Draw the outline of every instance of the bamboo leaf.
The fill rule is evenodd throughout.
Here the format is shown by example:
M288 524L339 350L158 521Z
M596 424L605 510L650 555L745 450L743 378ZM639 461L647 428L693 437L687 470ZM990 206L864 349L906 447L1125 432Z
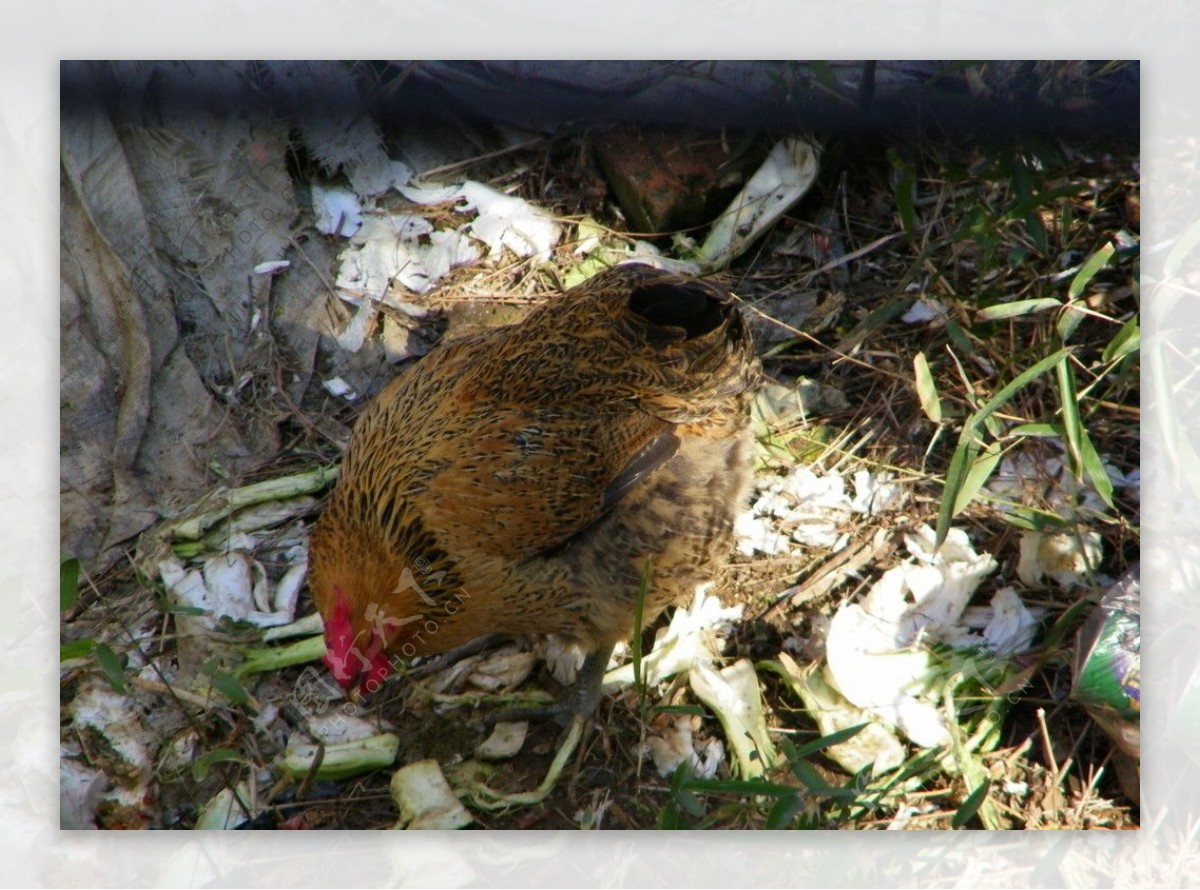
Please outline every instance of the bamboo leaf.
M1056 331L1061 341L1066 342L1074 333L1086 315L1079 301L1072 301L1065 306L1056 324Z
M991 321L1038 313L1058 308L1064 305L1056 298L1040 298L995 304L979 310L975 318L980 321Z
M955 516L968 507L994 471L1003 454L999 441L992 441L986 445L981 453L975 456L970 465L956 496L953 513Z
M128 689L124 675L124 667L120 659L108 645L101 643L95 646L94 655L101 668L106 679L116 692L127 695Z
M990 451L978 468L976 463L980 450L980 426L986 423L991 416L1009 402L1015 393L1039 377L1063 363L1073 350L1069 347L1065 347L1039 361L1015 377L967 419L960 434L960 440L949 466L937 521L935 546L940 546L948 533L952 518L969 503L992 470L999 455L999 451Z
M749 795L759 795L779 797L797 793L797 787L759 780L736 780L698 779L694 778L682 784L685 789L713 793L727 793Z
M664 806L660 812L657 822L657 829L662 830L677 830L682 827L677 806L674 800L670 799Z
M834 346L834 351L849 353L876 331L908 310L911 305L911 300L892 300L871 312L844 337Z
M708 713L704 708L698 705L656 705L649 710L653 714L673 714L703 717Z
M66 661L77 658L85 657L91 654L95 650L96 644L94 639L87 638L60 645L60 661Z
M952 347L957 350L965 354L972 354L976 351L967 333L959 323L952 320L947 320L945 329L947 336Z
M1092 279L1109 261L1115 252L1115 245L1109 242L1094 253L1081 267L1074 277L1068 289L1068 297L1072 300L1078 299L1082 294Z
M1016 504L1000 516L1008 524L1019 529L1042 532L1048 532L1062 529L1065 525L1063 518L1053 513L1024 505Z
M1073 372L1069 364L1064 362L1056 368L1059 385L1064 437L1072 470L1077 478L1083 479L1082 461L1080 441L1082 436L1082 423L1079 411L1078 399Z
M1070 347L1065 347L1033 364L1003 387L965 422L962 438L966 439L974 438L979 426L990 416L1009 402L1014 394L1034 380L1056 367L1066 359L1074 350Z
M940 546L947 536L953 516L956 515L954 509L965 481L970 466L978 452L978 446L969 441L961 441L952 456L948 469L936 525L935 546Z
M1033 423L1019 424L1009 429L1009 435L1015 437L1056 438L1063 436L1061 424L1045 423Z
M1112 498L1113 490L1113 484L1087 430L1082 428L1080 441L1081 463L1086 478L1101 498L1110 509L1114 507Z
M250 705L250 696L241 683L229 674L225 673L214 673L210 679L212 686L223 695L239 705Z
M1106 363L1115 363L1129 355L1137 352L1140 347L1140 331L1139 318L1135 316L1123 325L1121 329L1106 346L1102 355L1102 360Z
M914 369L915 381L918 397L922 408L927 417L936 424L940 424L942 420L942 409L936 386L927 358L923 352L919 352L914 359Z
M772 807L768 815L765 826L769 830L780 830L787 829L805 806L805 799L798 794L790 798L779 798Z
M703 817L705 810L704 805L696 795L690 791L688 787L691 776L691 769L686 761L678 766L672 777L671 788L673 799L686 813L694 818Z

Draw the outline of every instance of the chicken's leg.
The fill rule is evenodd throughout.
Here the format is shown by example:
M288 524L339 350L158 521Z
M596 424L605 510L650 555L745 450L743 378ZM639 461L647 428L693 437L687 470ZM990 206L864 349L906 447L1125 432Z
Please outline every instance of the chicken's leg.
M512 722L528 720L541 720L552 718L566 724L569 718L589 719L594 712L599 702L604 674L612 655L614 646L610 644L590 652L586 657L578 673L575 681L558 701L551 705L507 709L490 715L484 721L490 725L500 722Z
M575 682L558 702L550 706L510 709L499 712L486 718L488 723L520 721L553 717L567 724L555 755L547 774L537 788L528 792L503 793L482 784L473 785L470 789L472 804L485 809L499 809L516 805L530 805L539 803L549 795L582 737L586 726L599 701L604 673L614 648L609 645L589 653L580 669Z

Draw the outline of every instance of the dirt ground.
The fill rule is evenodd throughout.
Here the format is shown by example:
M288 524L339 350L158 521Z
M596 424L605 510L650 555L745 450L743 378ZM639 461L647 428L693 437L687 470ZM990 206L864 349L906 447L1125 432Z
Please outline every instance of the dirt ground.
M842 527L850 546L734 556L716 595L745 608L721 655L756 663L769 728L799 747L821 733L787 682L760 666L786 650L802 665L820 660L829 617L896 562L904 530L935 524L962 417L1052 348L1057 314L980 318L980 309L1005 301L1066 297L1069 274L1106 243L1132 243L1091 280L1087 316L1073 335L1086 427L1099 454L1123 475L1139 469L1138 360L1097 371L1118 327L1137 314L1138 144L1031 137L1011 142L942 140L926 137L832 137L825 144L817 185L721 277L748 307L769 379L788 388L815 382L823 395L810 415L771 431L778 447L760 460L759 477L779 476L783 458L821 472L888 471L908 492L904 508L863 518ZM289 737L306 723L292 696L309 666L300 664L238 680L247 699L173 688L179 613L134 557L152 532L106 571L87 575L77 601L64 615L63 642L102 641L117 663L99 661L94 649L64 660L61 684L64 756L107 775L112 786L143 789L139 803L100 803L95 824L107 828L193 828L202 804L224 789L249 781L257 809L241 828L390 828L398 821L388 768L337 781L289 777L272 768ZM1117 578L1139 557L1137 490L1117 488L1113 506L1089 526L1103 541L1103 559L1082 588L1017 581L1020 528L993 503L977 498L955 518L978 550L993 554L1000 565L979 596L1013 583L1042 615L1033 647L1014 657L1005 674L999 732L974 758L987 777L993 817L1010 828L1136 828L1137 767L1071 696L1075 635L1101 593L1096 578ZM543 803L498 811L470 810L477 828L760 828L769 824L775 799L749 793L722 766L715 785L689 791L657 773L644 741L681 713L692 716L696 740L722 736L722 728L681 679L604 698L566 772ZM981 827L968 799L979 781L921 758L914 748L902 781L852 775L819 752L769 771L769 782L796 787L789 826L848 829L907 828ZM348 403L320 386L338 373L369 395L396 369L365 361L349 370L323 346L303 393L274 386L292 372L280 352L256 379L254 399L280 430L273 458L235 480L240 486L338 462L344 438L363 401ZM420 326L388 306L374 331L381 340L389 324L404 324L429 343L486 324L511 321L536 301L550 297L575 259L569 233L547 265L514 258L454 270L428 296ZM587 216L618 236L627 229L585 134L555 139L460 167L459 175L503 186L549 211L571 231ZM488 707L438 705L420 682L399 679L368 700L361 716L399 736L398 765L434 757L452 782L485 736ZM142 735L144 750L136 754L74 718L73 704L86 686L115 683ZM513 791L536 787L553 759L562 727L535 722L521 751L492 772L490 785ZM1053 383L1037 380L1000 408L1005 425L1053 421L1059 408ZM927 355L947 414L939 428L924 411L912 376L916 355ZM238 645L253 645L256 629L225 624L209 676L233 672ZM278 531L302 538L319 512L325 487ZM304 220L293 249L330 260L331 249ZM921 324L900 319L919 296L938 301L942 315ZM558 691L557 683L540 663L521 688ZM300 184L312 169L297 153L290 173ZM326 309L339 324L352 310L331 297ZM642 634L648 652L666 616ZM304 587L295 615L313 611ZM135 665L163 665L160 680Z

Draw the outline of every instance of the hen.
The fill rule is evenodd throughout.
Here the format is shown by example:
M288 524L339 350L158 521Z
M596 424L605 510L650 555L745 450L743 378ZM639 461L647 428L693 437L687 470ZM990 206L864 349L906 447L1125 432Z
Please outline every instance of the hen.
M312 533L310 554L311 590L326 625L326 665L350 692L373 691L393 667L393 659L440 654L488 634L554 634L579 643L588 654L574 693L559 709L586 716L596 705L603 671L615 643L631 634L643 586L645 622L710 578L729 552L734 518L746 493L751 447L746 406L760 375L751 336L733 298L712 284L634 264L609 269L535 309L520 323L443 344L386 387L356 422L338 482Z

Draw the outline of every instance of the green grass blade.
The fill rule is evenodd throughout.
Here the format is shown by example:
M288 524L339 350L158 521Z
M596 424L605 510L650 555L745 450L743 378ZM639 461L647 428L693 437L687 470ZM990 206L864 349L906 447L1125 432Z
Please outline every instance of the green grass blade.
M887 152L893 171L894 195L898 217L905 236L911 240L915 237L917 227L914 201L915 171L894 149Z
M743 780L691 779L681 784L683 789L689 791L700 791L710 793L728 793L746 795L758 795L778 797L791 795L796 793L798 789L794 786L786 785L759 780Z
M806 803L803 797L798 794L790 798L779 798L771 809L766 820L765 828L769 830L785 830L791 825L795 818L804 808Z
M973 818L986 800L990 790L990 781L986 780L967 797L951 819L951 828L960 829Z
M893 300L872 311L843 338L833 347L836 352L848 353L852 351L883 326L905 313L912 305L912 298L903 300Z
M233 674L221 670L218 664L218 660L214 657L207 660L201 667L202 672L209 677L212 687L226 697L235 702L242 705L251 704L249 695L238 679Z
M792 748L788 752L788 760L796 760L807 757L820 752L834 745L842 744L862 731L869 724L864 723L839 730L800 746Z
M1056 324L1056 331L1062 343L1068 341L1083 320L1086 314L1079 301L1072 301L1065 306Z
M241 705L250 705L250 696L241 683L229 674L217 672L211 675L210 680L213 688L232 701Z
M959 442L946 473L946 479L936 525L936 546L940 546L948 533L952 518L968 504L993 469L999 454L989 447L982 466L975 466L980 454L980 428L1020 390L1049 371L1058 367L1072 354L1073 348L1065 347L1037 362L1019 374L973 413L964 423Z
M677 805L673 799L666 802L659 814L656 825L657 830L677 830L686 827L681 822Z
M191 765L191 770L194 780L202 783L208 776L213 764L222 762L241 761L245 758L239 751L231 748L224 747L211 750L199 756Z
M694 784L691 768L685 760L676 769L672 777L671 791L674 802L685 812L694 818L702 817L705 812L704 804L689 788Z
M1061 424L1036 422L1032 423L1019 424L1010 428L1009 435L1013 437L1052 438L1061 438L1063 433Z
M62 560L60 564L60 611L67 611L74 607L77 601L78 591L78 580L80 572L80 562L73 557Z
M967 355L974 354L976 350L967 332L958 322L951 320L947 320L945 330L947 337L952 348Z

